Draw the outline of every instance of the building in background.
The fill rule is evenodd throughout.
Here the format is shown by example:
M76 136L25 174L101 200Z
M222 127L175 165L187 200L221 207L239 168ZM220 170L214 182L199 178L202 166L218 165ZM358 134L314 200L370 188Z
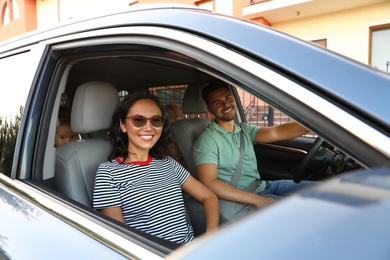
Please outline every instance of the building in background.
M381 70L390 72L387 64L390 62L390 0L384 0L279 0L269 1L251 0L253 4L242 7L242 16L247 19L257 19L261 17L268 21L271 27L308 41L314 41L323 44L329 49L361 62L371 65Z
M164 0L117 0L113 1L93 0L0 0L0 41L37 29L42 29L55 26L59 23L65 22L69 20L80 19L117 10L126 10L130 6L153 3L174 3L194 5L217 12L230 15L274 28L302 39L320 44L333 51L337 52L355 60L371 65L378 69L389 73L390 51L390 0L255 0Z

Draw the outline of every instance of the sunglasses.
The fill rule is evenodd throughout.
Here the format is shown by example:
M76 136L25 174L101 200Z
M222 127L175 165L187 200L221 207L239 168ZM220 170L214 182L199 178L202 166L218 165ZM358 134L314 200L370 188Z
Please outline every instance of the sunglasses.
M157 115L147 118L145 116L139 115L135 115L133 116L129 116L125 118L127 119L131 119L133 126L139 128L144 126L147 124L147 120L149 120L152 126L155 127L161 127L164 123L165 119L163 116Z

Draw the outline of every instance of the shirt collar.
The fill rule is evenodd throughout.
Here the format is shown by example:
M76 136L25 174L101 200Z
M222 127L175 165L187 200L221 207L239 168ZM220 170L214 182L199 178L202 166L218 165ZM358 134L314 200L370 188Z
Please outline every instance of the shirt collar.
M151 158L150 154L147 160L148 161L134 161L127 163L125 163L119 158L118 157L114 159L120 164L131 164L135 165L144 166L150 164L152 160L152 156Z
M215 122L215 120L212 120L211 123L211 128L212 128L218 132L223 133L221 134L225 134L232 133L228 131ZM235 134L240 132L241 131L241 127L239 125L235 124L234 125L234 130L235 131L231 132Z

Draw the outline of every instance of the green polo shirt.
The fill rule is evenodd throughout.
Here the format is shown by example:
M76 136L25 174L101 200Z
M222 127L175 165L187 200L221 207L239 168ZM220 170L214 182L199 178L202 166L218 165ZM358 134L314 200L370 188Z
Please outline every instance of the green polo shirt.
M253 146L256 134L260 127L244 123L239 126L236 124L233 132L228 132L214 121L212 121L210 126L206 128L193 145L193 157L195 165L206 164L214 164L218 166L218 179L230 183L239 160L240 152L240 130L243 129L244 145L245 149L243 154L242 171L238 184L238 188L244 190L255 180L259 178L259 174L257 168L257 161ZM261 182L260 186L257 188L256 193L265 189L265 182Z

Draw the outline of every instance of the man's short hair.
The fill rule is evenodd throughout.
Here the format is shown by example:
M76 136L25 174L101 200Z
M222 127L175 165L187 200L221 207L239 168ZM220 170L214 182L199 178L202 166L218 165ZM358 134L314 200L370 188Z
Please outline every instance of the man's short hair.
M218 89L223 88L227 88L230 92L230 89L229 84L223 81L219 80L212 82L208 84L203 88L202 93L202 97L206 104L206 105L210 104L208 102L208 98L209 94Z

